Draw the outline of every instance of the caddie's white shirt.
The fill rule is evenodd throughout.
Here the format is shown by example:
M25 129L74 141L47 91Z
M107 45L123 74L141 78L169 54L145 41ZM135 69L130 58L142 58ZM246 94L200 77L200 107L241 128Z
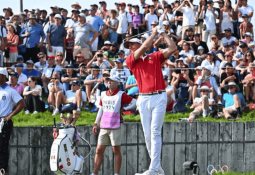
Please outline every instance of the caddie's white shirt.
M117 19L119 20L119 24L117 29L117 33L120 34L124 34L128 32L128 24L132 22L132 17L129 13L125 11L126 12L121 13L120 11L119 14L119 15Z
M10 85L5 84L1 86L0 87L0 118L8 116L12 111L14 107L22 98L18 92L14 89L9 86Z

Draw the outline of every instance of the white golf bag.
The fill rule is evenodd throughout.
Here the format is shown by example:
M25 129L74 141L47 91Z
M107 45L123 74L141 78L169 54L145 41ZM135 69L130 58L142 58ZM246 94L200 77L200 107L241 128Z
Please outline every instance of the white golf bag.
M80 155L77 154L77 152L74 141L75 128L74 127L70 127L66 128L60 128L58 137L54 140L51 148L50 161L50 170L58 174L62 174L71 175L78 174L82 173L83 169L84 158ZM86 140L82 138L82 140L83 140L89 144Z

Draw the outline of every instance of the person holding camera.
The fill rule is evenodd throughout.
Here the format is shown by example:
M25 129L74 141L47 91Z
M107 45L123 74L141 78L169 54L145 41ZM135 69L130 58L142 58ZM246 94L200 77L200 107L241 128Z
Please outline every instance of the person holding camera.
M216 21L217 15L213 7L213 2L214 1L210 0L208 1L207 2L207 6L203 6L202 9L202 13L200 15L204 18L204 22L202 36L202 41L206 42L207 43L211 42L210 41L208 42L208 38L211 38L211 35L216 34Z
M184 0L181 4L177 9L174 10L177 11L181 11L183 14L182 31L182 39L184 39L185 33L186 30L190 28L192 28L194 32L195 26L195 18L194 7L191 1L189 0Z
M102 72L105 70L108 70L109 69L113 66L110 66L115 64L111 61L112 62L111 64L109 59L109 61L105 59L104 58L103 53L100 49L99 51L97 51L93 58L88 62L87 67L91 67L89 66L94 65L100 66L99 67Z

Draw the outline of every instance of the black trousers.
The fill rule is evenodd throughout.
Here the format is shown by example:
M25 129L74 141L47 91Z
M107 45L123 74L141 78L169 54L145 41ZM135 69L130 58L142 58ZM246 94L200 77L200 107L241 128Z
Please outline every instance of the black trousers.
M24 59L25 63L26 61L31 59L31 61L32 59L34 63L38 61L39 60L37 56L37 54L40 52L40 48L36 47L32 48L28 48L26 49L26 53L24 55Z
M43 112L45 109L45 105L43 101L41 100L39 96L34 96L30 94L26 96L25 95L24 101L25 99L25 110L29 110L29 112L35 112L33 111Z
M13 127L13 123L12 120L6 121L2 129L2 133L0 133L0 169L2 169L2 167L5 171L6 173L8 170L9 152L9 142Z

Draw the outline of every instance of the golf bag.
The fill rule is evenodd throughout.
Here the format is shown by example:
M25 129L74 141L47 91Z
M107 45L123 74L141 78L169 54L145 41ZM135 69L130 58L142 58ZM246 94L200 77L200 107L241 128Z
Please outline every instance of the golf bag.
M58 174L64 174L68 175L81 174L83 170L83 166L84 160L90 153L84 158L80 155L78 154L77 149L75 145L75 139L76 141L75 134L76 136L75 131L75 127L71 126L64 126L66 127L59 128L59 133L57 137L53 142L51 149L50 160L50 170ZM86 140L81 137L80 138L88 144L91 151L91 147L90 145Z

